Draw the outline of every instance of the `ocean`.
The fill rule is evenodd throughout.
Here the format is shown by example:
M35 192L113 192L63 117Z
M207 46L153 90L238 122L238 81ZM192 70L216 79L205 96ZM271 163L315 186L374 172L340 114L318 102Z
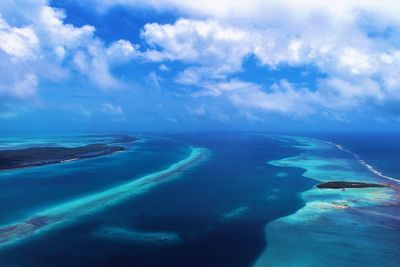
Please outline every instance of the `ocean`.
M399 155L400 149L400 135L393 133L364 133L362 134L350 133L344 134L322 134L316 135L316 138L327 140L339 144L361 160L363 160L375 170L388 177L400 180L400 159Z
M203 133L199 134L137 135L139 140L123 145L128 149L110 155L62 163L0 172L0 266L266 266L321 266L322 261L331 266L395 266L399 262L400 238L395 236L399 228L398 191L392 188L337 191L314 189L315 184L335 179L373 181L396 183L374 173L361 163L367 163L380 173L394 178L399 177L398 158L400 147L397 135L386 136L382 145L354 135L319 135L312 138L258 133ZM106 137L80 134L4 136L0 137L0 150L43 145L76 146L107 141ZM374 244L369 233L371 229L380 236L382 245ZM372 223L369 228L357 227L365 219ZM324 245L329 253L314 253ZM358 259L363 251L365 261ZM377 223L384 223L385 228L379 228ZM361 241L354 243L354 237Z

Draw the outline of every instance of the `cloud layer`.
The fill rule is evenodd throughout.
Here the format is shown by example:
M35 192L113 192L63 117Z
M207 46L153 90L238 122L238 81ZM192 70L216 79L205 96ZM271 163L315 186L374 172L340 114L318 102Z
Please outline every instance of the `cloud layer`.
M179 14L180 18L173 22L165 24L154 21L147 23L141 31L142 47L125 40L103 40L96 36L96 28L91 25L76 26L65 23L66 12L53 7L45 0L27 1L26 5L20 5L17 1L5 0L0 5L0 99L28 99L34 97L43 81L62 82L79 76L101 90L125 87L125 82L112 73L115 66L127 63L140 62L140 64L157 63L159 67L147 75L154 87L160 89L164 81L169 81L176 87L190 88L187 94L195 98L219 98L238 108L242 114L251 114L255 111L264 111L303 116L316 113L331 114L372 107L385 110L386 103L400 103L400 8L397 0L375 1L351 1L339 0L328 4L324 1L271 1L259 0L239 1L129 0L89 0L89 5L98 8L100 16L116 6L128 8L134 13L138 8ZM250 57L256 60L258 68L264 71L266 78L274 71L295 68L312 68L318 75L307 84L280 78L267 83L256 82L250 78L243 78L241 74L249 72L243 64ZM178 63L184 66L175 70L170 63ZM103 105L103 109L111 111L110 106ZM113 108L114 113L120 112Z
M371 102L383 104L387 100L400 99L400 77L396 74L400 68L399 30L400 22L400 9L396 1L335 1L334 6L318 1L244 1L205 1L150 1L150 5L159 9L174 8L186 14L190 18L180 19L172 24L164 24L152 23L145 26L142 36L154 49L147 51L148 59L156 61L182 61L192 65L178 75L176 82L186 85L203 87L204 91L195 95L227 95L227 98L237 105L281 112L309 113L327 109L348 109ZM242 71L243 61L250 55L257 59L260 66L267 70L292 67L311 66L326 77L317 81L317 91L306 86L293 84L286 80L278 81L271 86L240 81L231 77ZM119 1L128 5L138 5L131 1ZM105 1L104 6L111 4Z

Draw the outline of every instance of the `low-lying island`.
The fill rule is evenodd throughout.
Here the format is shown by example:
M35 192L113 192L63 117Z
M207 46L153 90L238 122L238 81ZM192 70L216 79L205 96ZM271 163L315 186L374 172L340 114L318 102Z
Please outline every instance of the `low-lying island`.
M138 139L136 137L119 135L112 138L111 145L103 143L92 144L76 147L49 146L33 147L20 149L6 150L0 151L0 170L14 169L28 167L59 163L75 160L96 157L106 155L125 150L125 147L117 144L132 142Z
M343 181L329 181L331 182L327 182L319 184L315 187L322 189L337 189L356 188L361 188L380 187L387 187L387 185L380 184L374 183L355 182Z

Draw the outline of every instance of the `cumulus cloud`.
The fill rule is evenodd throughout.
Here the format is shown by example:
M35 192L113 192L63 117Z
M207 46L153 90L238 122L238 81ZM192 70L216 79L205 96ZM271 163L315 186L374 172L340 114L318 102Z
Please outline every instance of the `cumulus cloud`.
M29 1L23 5L14 1L4 0L0 5L0 97L24 99L35 96L41 81L63 81L76 74L84 76L95 86L103 89L120 87L124 84L112 74L112 68L116 65L130 60L135 57L138 47L125 40L119 40L107 46L100 39L95 36L95 27L88 25L78 27L64 22L66 15L64 11L51 7L46 0Z
M237 105L282 112L296 112L311 113L318 108L335 109L344 109L371 101L380 102L398 97L400 93L400 77L395 74L399 68L400 12L395 1L337 1L329 5L319 1L172 1L149 1L147 5L160 9L175 8L193 18L179 19L173 24L150 23L143 28L142 36L151 47L144 55L151 61L179 61L187 63L188 67L177 76L176 82L181 84L200 87L205 90L196 92L193 96L225 96ZM243 70L243 62L249 56L254 56L265 69L297 66L313 66L326 77L317 82L317 93L303 85L279 86L268 90L254 89L255 85L250 86L243 81L232 82L232 76ZM146 4L141 1L118 1L119 3L134 6ZM235 87L243 88L239 94ZM105 7L111 4L102 2Z
M37 78L33 71L29 69L28 64L38 57L39 41L31 26L19 27L13 27L6 22L0 15L0 70L1 74L0 85L0 96L24 98L35 94L37 82ZM18 66L15 68L12 66Z
M17 6L14 1L6 0L0 4L0 70L4 74L0 82L0 94L20 98L25 98L35 94L36 88L42 79L63 79L76 72L85 77L95 85L103 89L120 87L124 84L111 73L113 67L138 57L148 62L157 62L161 71L174 75L172 61L180 61L184 67L173 79L178 85L196 88L188 91L194 97L221 97L243 110L244 117L252 118L252 110L258 109L288 114L293 113L305 115L322 110L327 114L340 114L344 111L367 103L373 106L381 106L387 101L400 101L400 30L400 11L397 0L378 1L366 0L339 0L331 2L309 0L299 1L284 0L280 1L250 0L246 1L215 0L88 0L103 13L115 5L136 8L150 7L158 10L177 12L183 16L174 22L165 24L154 22L146 24L140 33L146 48L140 48L124 39L107 45L95 35L95 27L88 25L77 27L63 22L66 15L63 11L50 7L45 0L29 1L26 8ZM236 75L245 71L243 63L249 56L254 57L260 67L266 70L307 66L312 66L321 76L315 83L315 88L285 80L275 81L272 86L239 79ZM161 78L154 71L147 76L157 88L160 84Z
M249 83L248 87L243 87L237 90L227 97L235 104L242 107L255 108L284 113L295 113L301 116L307 115L313 111L312 106L321 102L319 93L313 92L305 88L300 89L296 88L286 80L282 80L277 83L275 83L266 90L258 85Z
M12 27L2 18L0 13L0 49L6 54L11 57L11 60L14 61L35 58L37 54L39 47L39 40L31 26L21 27Z
M179 19L173 24L169 24L161 25L157 23L146 24L142 32L142 37L149 45L159 49L150 49L144 53L144 56L153 61L178 60L183 62L200 64L207 67L212 68L215 75L222 75L241 69L242 60L250 51L249 41L247 33L239 29L231 27L226 27L213 20L205 20Z
M122 87L123 83L112 75L110 68L117 64L119 64L131 60L136 54L137 46L132 45L129 41L124 40L120 40L113 43L108 47L105 47L102 42L96 39L88 43L86 47L83 47L75 51L72 58L72 63L79 72L83 74L98 87L105 89Z
M38 14L34 14L35 18L34 19L33 24L36 30L49 47L53 47L58 48L58 47L75 48L81 46L83 46L90 41L93 37L95 29L94 27L89 25L85 25L81 27L76 27L70 24L65 24L64 21L66 14L61 10L44 5L39 11Z
M111 44L106 50L106 54L109 62L113 64L115 64L127 62L134 58L134 57L138 55L138 53L139 45L135 44L133 44L129 41L121 39Z

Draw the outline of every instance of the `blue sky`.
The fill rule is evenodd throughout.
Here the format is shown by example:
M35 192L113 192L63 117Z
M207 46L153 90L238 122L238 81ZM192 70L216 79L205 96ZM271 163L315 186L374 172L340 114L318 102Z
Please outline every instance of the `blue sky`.
M398 1L337 1L328 5L325 1L243 1L121 0L55 1L37 0L19 1L5 0L0 3L0 126L3 131L40 130L192 131L207 130L294 131L352 131L399 130L400 110L400 7Z

